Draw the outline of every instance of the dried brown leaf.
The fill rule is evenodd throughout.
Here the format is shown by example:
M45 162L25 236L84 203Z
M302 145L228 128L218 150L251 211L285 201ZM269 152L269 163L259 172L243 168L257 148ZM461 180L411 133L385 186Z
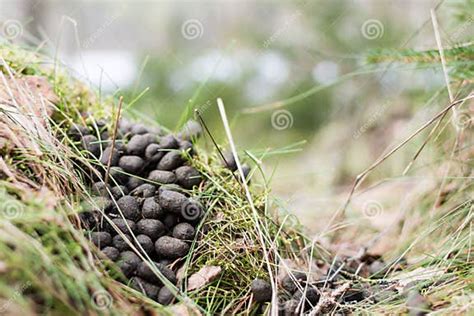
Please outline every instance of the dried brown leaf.
M216 279L220 274L222 270L220 266L204 266L197 272L190 276L189 280L188 281L188 290L191 291L202 287Z
M183 304L176 304L171 307L171 311L173 315L188 316L201 316L201 314L197 309L193 308L191 308Z

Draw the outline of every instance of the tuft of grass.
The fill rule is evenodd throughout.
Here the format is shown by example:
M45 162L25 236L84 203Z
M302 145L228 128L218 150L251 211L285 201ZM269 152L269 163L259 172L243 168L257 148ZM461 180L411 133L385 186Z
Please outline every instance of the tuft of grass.
M0 220L0 260L6 277L0 279L0 293L5 311L28 310L33 314L84 314L88 313L109 314L131 314L150 309L163 313L173 313L172 309L161 306L115 280L119 273L107 263L99 261L101 255L80 230L79 214L97 206L87 189L87 172L98 162L86 157L78 145L65 133L72 123L93 124L100 118L113 122L114 112L113 99L99 100L93 90L70 78L58 68L52 69L41 67L52 62L39 54L8 45L0 47L5 63L0 70L4 78L11 76L13 81L25 75L38 76L47 78L59 100L54 106L54 114L42 124L27 128L10 113L2 108L2 135L7 132L18 135L19 141L2 149L2 161L8 171L0 182L2 213ZM239 181L221 164L216 153L209 153L198 149L198 155L191 160L206 179L204 186L189 193L200 200L206 211L195 242L183 268L185 277L174 291L181 302L203 313L256 312L259 307L251 303L250 284L255 277L266 278L251 211ZM265 241L280 256L272 258L276 263L283 258L304 264L305 258L300 251L307 243L299 228L289 228L279 223L270 212L268 188L254 185L251 192L264 229ZM187 292L185 278L206 265L219 265L223 271L219 279L198 290ZM20 107L15 115L25 117L29 116L27 109ZM145 260L143 252L133 247ZM29 148L37 148L35 153ZM157 271L158 278L163 276Z
M111 314L136 313L151 306L158 311L166 311L163 307L148 300L136 292L106 276L111 269L97 260L99 254L79 229L78 214L84 210L83 201L87 199L88 194L81 176L76 170L80 163L86 166L90 163L63 133L73 121L79 121L83 112L87 110L91 113L106 106L94 100L94 93L75 81L69 81L65 75L54 76L52 72L40 67L41 57L28 51L8 46L1 46L0 51L5 62L1 69L1 75L14 81L25 75L47 77L60 98L55 107L55 115L41 124L24 124L32 117L26 103L12 109L1 106L1 137L15 134L15 138L4 138L7 145L1 148L0 207L0 261L2 268L0 282L0 309L2 313L13 314L21 313L36 314ZM129 304L132 297L137 304ZM104 112L98 110L98 117Z
M205 288L194 291L188 292L188 296L200 306L204 307L206 314L231 313L255 313L259 307L251 304L250 283L256 278L269 279L265 266L261 247L259 243L252 210L246 198L242 185L223 164L217 153L208 154L204 152L193 162L195 167L203 174L206 179L204 186L194 193L206 207L205 219L199 228L196 242L188 258L186 266L188 273L193 273L205 266L219 266L223 271L219 278L209 284ZM252 194L254 205L258 212L267 247L278 253L279 257L272 256L272 261L277 262L282 258L303 264L305 257L302 251L306 245L307 239L296 226L292 227L286 223L279 223L270 211L269 189L265 187L252 186ZM254 178L257 170L253 169Z

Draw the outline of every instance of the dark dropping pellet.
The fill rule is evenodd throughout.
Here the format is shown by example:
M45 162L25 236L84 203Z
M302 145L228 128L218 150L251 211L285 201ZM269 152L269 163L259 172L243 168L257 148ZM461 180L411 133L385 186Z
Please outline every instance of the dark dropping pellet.
M149 282L157 285L161 285L163 283L151 268L150 268L149 264L153 264L151 263L141 262L137 267L136 274L140 277ZM164 277L170 281L171 283L176 284L177 280L174 272L166 266L156 262L155 261L154 265L158 271L162 273Z
M159 203L162 209L166 211L181 214L183 208L188 201L187 197L184 194L177 192L166 190L162 191L159 197Z
M80 140L83 136L91 134L88 128L88 127L76 124L72 124L67 133L72 139L76 141Z
M168 305L173 301L174 297L173 293L165 286L163 286L160 290L158 294L157 300L158 302L159 303L163 305Z
M185 152L191 156L195 154L194 153L193 145L190 141L182 140L183 141L179 141L179 149L183 152Z
M167 229L171 229L176 225L178 221L178 217L176 215L172 214L166 214L163 219L162 221L165 226Z
M194 238L195 230L193 226L188 223L178 223L173 229L172 233L173 237L183 240L191 240Z
M148 145L145 150L145 159L150 163L158 163L158 162L165 154L165 152L160 150L161 148L158 144L154 143L151 143L153 144Z
M299 302L300 301L304 298L305 300L305 310L309 309L308 308L316 306L319 300L320 296L316 289L310 287L305 289L304 286L301 290L297 289L292 298Z
M86 150L95 157L98 158L100 155L101 148L97 138L93 135L86 135L82 137L82 144L84 149Z
M110 170L109 175L111 179L110 183L113 184L126 184L128 181L128 176L121 167L114 166L110 168Z
M126 134L130 132L132 125L132 123L127 120L123 119L122 118L119 122L118 129L122 134Z
M246 164L244 164L242 165L242 169L244 176L244 178L247 179L249 174L251 170L250 166Z
M143 135L148 142L148 144L155 143L157 143L160 139L157 134L149 132Z
M136 240L138 243L148 255L151 255L154 251L154 246L153 242L149 236L141 234L143 235L140 235L136 236Z
M112 242L113 246L120 251L120 252L125 251L130 249L130 246L128 242L126 240L131 241L131 236L127 234L126 233L124 238L119 234L118 234L114 236Z
M100 249L111 245L112 241L112 238L110 234L106 232L92 232L91 235L91 241Z
M107 131L105 131L101 133L100 136L100 140L103 141L108 140L109 138L109 132Z
M149 236L153 241L160 237L161 236L166 233L166 229L164 225L161 221L154 219L142 219L136 223L137 229L138 234L143 234Z
M152 171L151 171L148 177L148 180L155 182L161 185L162 184L172 184L176 182L177 181L176 176L173 172L161 170L154 170Z
M168 236L161 236L155 243L155 250L157 254L162 256L166 258L175 259L183 257L188 253L189 249L189 245L185 242L179 239Z
M121 231L126 234L131 232L130 231L130 229L133 233L136 231L136 225L134 221L127 219L125 221L121 218L116 218L111 221L118 227L118 229ZM112 226L112 230L115 231L113 228Z
M151 143L150 139L151 138L146 136L147 134L143 135L134 135L127 144L127 153L130 155L142 156L145 152L146 147Z
M104 197L109 197L109 192L108 194L107 188L111 189L110 188L110 186L108 186L103 182L97 182L92 185L92 192L94 195L98 195Z
M135 221L139 219L140 215L140 207L138 202L136 198L132 196L129 195L121 197L117 202L118 209L121 210L125 218Z
M182 187L177 184L167 184L160 186L158 190L158 191L161 196L162 192L169 190L168 191L180 192L181 194L184 190Z
M202 179L201 178L200 174L195 168L188 166L181 166L175 170L177 181L183 188L188 189L192 189L194 185L195 186L199 185Z
M160 144L152 143L148 145L145 150L145 157L146 159L150 159L160 152L161 147L158 145Z
M158 262L159 263L166 266L172 263L173 261L174 260L163 258L161 259L159 259Z
M286 290L292 294L296 291L297 287L297 286L296 282L304 286L304 281L306 281L307 277L305 273L301 272L292 272L293 279L289 274L284 277L281 282L282 287Z
M177 149L179 145L178 140L172 135L169 135L162 137L159 144L161 149Z
M114 148L122 155L126 150L126 146L124 140L116 138L115 144ZM111 142L110 143L111 145Z
M82 212L79 214L79 218L83 227L84 228L89 230L93 229L96 226L97 222L92 212Z
M108 166L109 158L110 160L110 166L117 166L119 162L120 156L120 154L118 150L114 148L112 151L112 147L108 146L110 147L105 148L100 159L100 161L104 166Z
M138 265L140 264L141 260L134 252L130 251L125 251L121 253L120 254L117 263L118 266L126 277L131 277L135 271Z
M145 183L141 185L140 185L130 192L131 195L142 198L147 198L155 196L157 190L155 186L149 183Z
M131 176L128 180L127 187L130 191L134 190L135 189L146 182L140 178Z
M119 161L119 167L121 167L125 172L133 174L137 174L141 171L145 164L144 160L141 157L132 155L127 155L129 156L122 156Z
M369 253L365 253L360 257L360 261L363 262L368 265L372 264L374 261L379 260L383 261L382 256L380 255Z
M177 151L170 151L165 154L158 163L156 169L161 170L165 170L170 171L175 169L180 166L184 163L184 159L182 157L181 152Z
M232 152L227 152L225 153L224 154L225 162L222 164L230 170L233 171L237 170L237 165Z
M107 125L107 121L103 119L99 119L101 120L98 120L94 122L93 121L93 125L98 126L96 127L100 130L103 130Z
M118 249L114 247L108 246L110 247L106 247L101 250L104 255L108 258L113 261L116 261L119 257L120 253Z
M271 300L272 294L272 288L270 284L264 280L260 279L256 279L252 281L251 288L254 300L257 302L266 302Z
M157 299L158 293L160 289L161 288L148 282L138 277L134 277L132 278L131 278L129 286L138 291L142 293L148 297L155 300Z
M295 316L300 315L299 310L299 301L298 301L294 299L291 299L283 303L282 310L280 313L281 315L286 316Z
M114 199L117 200L126 195L128 195L129 192L126 186L120 185L121 186L116 186L111 189L111 192Z
M154 197L149 197L144 200L142 207L142 217L150 219L157 219L163 215L164 213L161 208L156 198Z
M149 132L148 131L147 127L142 124L131 124L129 129L130 133L134 134L135 135L145 134Z

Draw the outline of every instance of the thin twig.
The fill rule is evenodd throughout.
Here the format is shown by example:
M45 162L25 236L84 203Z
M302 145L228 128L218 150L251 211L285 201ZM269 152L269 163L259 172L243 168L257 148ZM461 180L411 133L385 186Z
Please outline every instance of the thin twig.
M263 235L258 218L258 214L256 209L249 189L247 183L244 179L245 179L244 173L237 153L235 145L229 125L224 105L222 99L218 98L217 101L218 106L221 117L231 149L233 155L240 175L242 180L242 183L244 187L247 199L253 212L254 218L255 223L259 238L262 248L269 275L271 285L273 290L272 293L272 298L271 315L278 315L278 307L276 303L278 299L277 297L276 284L273 274L272 267L267 249L265 243Z
M327 312L326 310L331 308L337 304L337 302L338 298L342 296L349 289L351 285L351 281L350 283L349 281L344 283L329 294L324 293L320 298L318 303L314 309L308 314L312 316L328 313Z
M328 228L336 218L340 215L344 216L347 208L357 187L373 169L374 169L402 147L412 139L438 119L444 116L445 113L455 106L461 104L465 101L474 98L474 95L471 94L466 97L457 101L453 102L445 108L424 124L408 137L398 145L387 153L375 161L374 163L361 173L357 175L355 179L348 197L343 206L342 209L338 210L331 219L328 224Z
M206 123L205 122L198 109L195 109L195 113L199 120L209 136L214 145L222 159L228 169L231 169L230 166L218 145L212 134L208 128ZM240 182L234 173L233 171L232 174L235 179L239 184Z
M430 14L431 12L431 18L433 26L437 45L441 61L443 73L448 93L450 102L454 102L454 97L450 87L450 83L449 76L447 69L446 63L443 46L442 46L438 23L434 9L431 9ZM453 107L452 109L453 113L453 118L454 122L453 122L457 132L459 128L456 123L457 121L457 110Z
M411 160L405 169L402 174L404 177L408 172L409 170L423 150L424 149L431 138L437 130L441 124L448 112L445 112L442 117L438 120L434 127L432 128L427 137L415 154L413 156ZM458 98L459 95L458 95L454 98ZM463 106L461 102L460 107Z
M458 114L455 108L453 106L453 124L455 128L456 132L456 138L450 156L448 163L447 169L445 170L443 179L439 188L438 195L433 205L431 215L440 201L443 190L446 183L446 179L449 173L451 168L451 164L449 162L451 162L461 140L462 128L458 124ZM451 90L450 85L449 75L447 70L443 47L442 47L438 24L434 9L431 10L431 15L436 41L440 55L443 72L450 100L452 103L454 98Z
M411 167L423 150L440 125L443 120L447 114L449 112L445 112L435 125L431 130L426 138L420 147L414 155L404 170L402 174L404 176L406 175Z
M117 116L116 115L114 130L112 140L111 150L108 159L107 164L106 173L104 181L106 187L107 187L109 176L112 158L113 152L115 148L115 143L117 135L118 126L123 102L123 96L120 96L119 101Z

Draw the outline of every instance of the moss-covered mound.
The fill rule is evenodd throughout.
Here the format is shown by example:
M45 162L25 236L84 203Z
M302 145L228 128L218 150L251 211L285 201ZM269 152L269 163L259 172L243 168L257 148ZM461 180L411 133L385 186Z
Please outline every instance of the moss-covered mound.
M464 198L472 185L463 186L443 196L443 211L430 217L423 234L413 240L390 261L364 251L352 256L336 255L323 247L317 238L311 239L305 236L303 228L290 214L273 212L270 189L260 164L260 157L241 155L252 167L241 165L236 152L222 156L223 147L217 148L204 136L198 142L195 121L174 132L138 116L124 99L111 97L105 98L68 75L57 62L35 52L5 45L0 47L0 312L12 314L191 314L281 314L286 315L336 313L422 312L434 307L420 293L434 297L450 284L459 294L464 290L472 268L472 256L466 246L471 240L469 226L472 215L472 200ZM453 232L451 244L440 248L437 257L425 256L409 267L403 259L422 237L437 240L440 230Z

